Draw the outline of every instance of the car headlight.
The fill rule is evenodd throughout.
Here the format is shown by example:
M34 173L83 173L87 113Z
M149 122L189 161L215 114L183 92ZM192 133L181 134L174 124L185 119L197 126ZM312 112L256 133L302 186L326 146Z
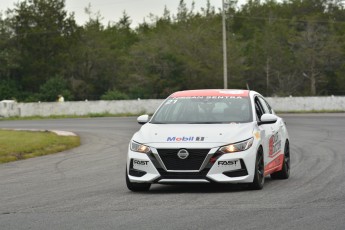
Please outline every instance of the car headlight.
M224 153L230 153L243 151L248 149L252 146L254 138L253 137L251 138L241 142L239 142L232 144L221 147L219 150Z
M130 145L130 149L135 152L145 153L149 153L151 151L150 147L147 146L136 142L135 141L131 141Z

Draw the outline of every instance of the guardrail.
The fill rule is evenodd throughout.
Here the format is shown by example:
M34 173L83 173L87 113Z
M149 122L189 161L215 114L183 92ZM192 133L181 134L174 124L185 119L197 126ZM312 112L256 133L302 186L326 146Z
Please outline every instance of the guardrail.
M18 117L39 116L68 115L78 115L101 114L107 113L112 114L121 114L128 113L132 114L147 113L153 113L164 100L158 99L150 99L146 100L126 100L104 101L88 101L66 102L56 102L18 103L14 101L0 101L0 117ZM345 111L345 96L330 96L328 97L268 97L266 98L275 111L286 112L294 112L298 111L302 112L319 111Z

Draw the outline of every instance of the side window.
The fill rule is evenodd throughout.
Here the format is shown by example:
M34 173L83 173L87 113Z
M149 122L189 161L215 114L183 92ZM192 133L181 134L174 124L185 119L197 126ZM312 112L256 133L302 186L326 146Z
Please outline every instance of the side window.
M269 114L273 112L271 110L270 107L268 107L267 103L262 97L258 97L264 111L264 113L265 113Z
M255 108L258 120L260 120L262 115L265 113L264 109L263 109L261 104L257 96L254 101L255 103Z
M267 107L268 107L271 114L273 114L272 108L271 107L268 102L264 99L264 100L266 103Z

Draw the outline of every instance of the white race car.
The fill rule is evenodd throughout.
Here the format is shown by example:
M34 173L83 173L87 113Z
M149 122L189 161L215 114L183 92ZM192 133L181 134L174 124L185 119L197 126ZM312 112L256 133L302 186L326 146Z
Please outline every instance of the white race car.
M126 172L126 181L128 189L134 191L147 191L153 183L165 184L176 183L247 183L251 189L262 189L266 175L270 175L272 179L288 179L290 172L289 136L283 119L277 116L263 96L254 91L244 90L190 90L176 92L169 96L156 111L151 119L146 114L137 118L138 122L143 125L139 131L134 134L129 145Z

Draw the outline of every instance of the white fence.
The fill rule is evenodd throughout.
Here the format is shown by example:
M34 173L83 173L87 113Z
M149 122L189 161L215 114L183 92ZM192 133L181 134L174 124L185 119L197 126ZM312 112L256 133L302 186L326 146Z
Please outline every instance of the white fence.
M58 102L26 103L19 103L12 101L0 101L0 117L10 117L17 116L21 117L36 116L67 115L84 115L102 113L118 114L127 113L135 114L144 113L153 113L156 109L164 100L149 99L151 100L129 100L107 101L89 101L67 102ZM285 98L278 97L266 98L275 111L285 112L298 111L345 111L345 97L329 96L331 97L283 97Z
M345 112L345 96L329 96L325 97L270 97L266 97L267 100L275 111L286 112L299 111L303 112L304 111L308 112L313 111L341 111Z

